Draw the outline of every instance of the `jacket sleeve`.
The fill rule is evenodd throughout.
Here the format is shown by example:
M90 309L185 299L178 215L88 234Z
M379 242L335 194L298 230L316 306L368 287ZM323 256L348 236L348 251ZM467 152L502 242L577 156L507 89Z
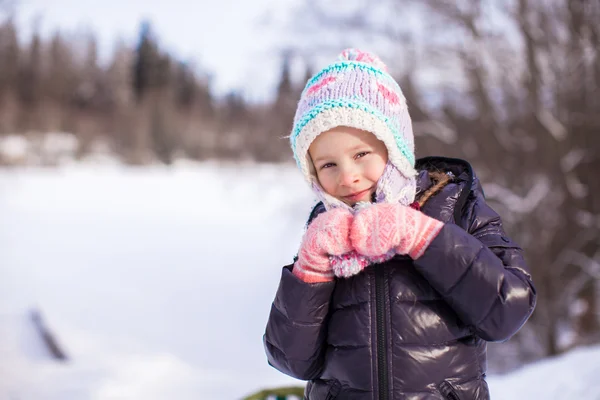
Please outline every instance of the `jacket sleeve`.
M310 380L318 378L322 370L324 354L326 346L327 325L329 306L335 283L331 282L309 284L302 281L291 273L292 266L283 267L281 280L271 310L263 340L269 364L285 374L301 380Z
M536 292L521 248L508 238L504 231L500 217L485 201L483 195L479 194L473 201L467 231L452 223L447 223L422 256L415 261L415 267L446 300L465 324L484 340L493 342L506 341L520 329L533 312L536 302Z

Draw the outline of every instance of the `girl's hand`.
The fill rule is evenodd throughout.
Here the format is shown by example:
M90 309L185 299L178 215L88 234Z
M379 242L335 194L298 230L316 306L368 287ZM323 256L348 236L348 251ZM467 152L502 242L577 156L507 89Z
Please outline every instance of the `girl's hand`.
M306 282L311 283L332 281L334 278L334 273L330 263L330 256L338 256L352 251L352 247L349 235L352 222L353 216L347 209L341 208L335 208L319 215L312 221L305 232L299 252L297 260L292 271L296 276Z
M443 226L442 222L428 216L421 212L400 204L378 203L359 211L353 221L350 235L353 246L358 253L370 257L382 256L392 250L401 255L408 255L413 259L419 258L439 232Z

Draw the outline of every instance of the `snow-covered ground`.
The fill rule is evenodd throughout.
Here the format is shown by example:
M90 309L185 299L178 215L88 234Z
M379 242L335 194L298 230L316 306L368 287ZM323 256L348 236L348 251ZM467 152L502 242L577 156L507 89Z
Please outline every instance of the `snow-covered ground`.
M261 341L264 328L281 269L295 254L313 198L294 167L179 163L174 167L123 168L117 165L69 164L54 169L18 168L0 170L0 400L95 399L238 399L263 387L301 383L283 375L267 365ZM600 346L578 350L556 359L531 365L509 375L489 377L493 400L538 399L600 399ZM47 357L31 330L27 312L37 306L71 360L60 364Z

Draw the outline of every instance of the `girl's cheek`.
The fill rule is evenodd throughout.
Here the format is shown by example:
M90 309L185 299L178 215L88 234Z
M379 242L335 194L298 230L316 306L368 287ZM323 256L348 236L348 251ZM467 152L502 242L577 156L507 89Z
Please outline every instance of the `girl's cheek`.
M326 171L326 172L322 174L321 183L324 189L326 189L324 188L330 189L336 184L338 179L333 171Z

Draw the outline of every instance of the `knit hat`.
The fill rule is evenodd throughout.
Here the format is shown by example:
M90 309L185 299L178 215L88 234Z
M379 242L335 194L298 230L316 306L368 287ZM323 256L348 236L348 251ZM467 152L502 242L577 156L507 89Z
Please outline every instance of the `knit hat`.
M414 201L416 187L416 179L413 130L404 95L399 86L388 72L385 64L375 55L355 49L345 49L339 56L339 61L325 67L308 81L301 95L297 108L290 140L295 159L305 178L327 209L334 207L348 207L344 203L325 192L318 182L313 164L308 154L308 150L311 144L318 135L337 126L346 126L371 132L386 145L388 152L388 163L377 185L376 194L376 202L399 202L406 205Z

